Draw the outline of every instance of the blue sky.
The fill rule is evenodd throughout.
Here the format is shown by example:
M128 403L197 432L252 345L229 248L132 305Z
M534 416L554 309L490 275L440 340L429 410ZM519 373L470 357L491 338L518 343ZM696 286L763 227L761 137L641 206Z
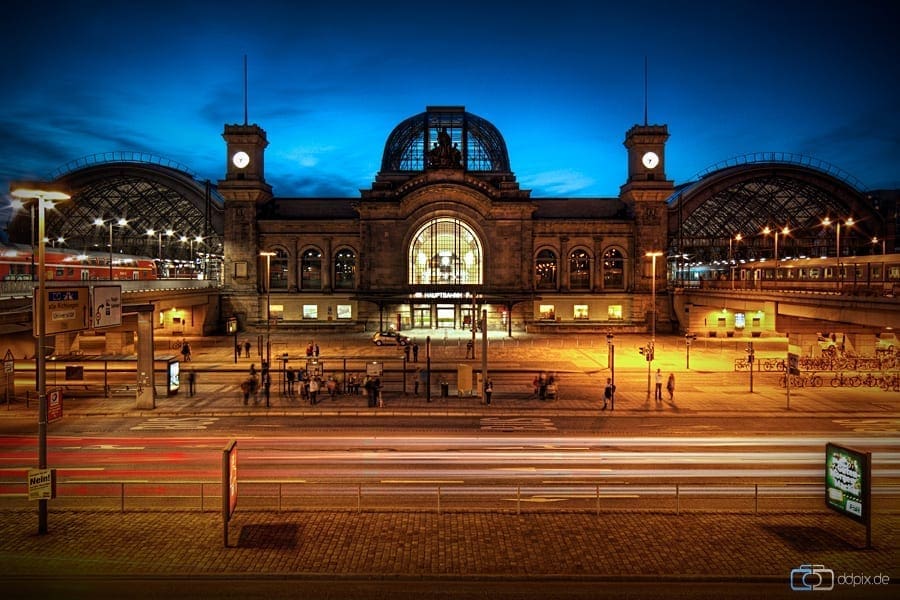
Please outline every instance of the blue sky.
M681 184L714 163L751 152L782 151L808 155L831 164L859 179L870 189L900 188L896 161L900 151L897 2L789 2L737 1L728 3L523 1L261 2L216 1L52 2L33 0L6 11L0 44L7 59L0 65L5 91L0 108L0 184L6 192L12 179L42 178L69 161L100 152L143 151L185 164L201 179L219 180L225 173L224 124L243 123L243 59L249 63L249 120L268 132L266 174L277 196L355 196L370 185L379 168L385 140L395 125L431 105L456 104L494 123L505 137L514 173L533 196L615 197L626 176L624 132L643 119L645 55L649 65L649 123L668 123L667 176Z

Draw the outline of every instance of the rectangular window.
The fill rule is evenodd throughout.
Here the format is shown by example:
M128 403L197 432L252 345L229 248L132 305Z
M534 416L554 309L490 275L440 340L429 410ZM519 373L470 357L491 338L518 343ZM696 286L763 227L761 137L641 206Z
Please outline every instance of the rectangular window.
M337 314L337 319L352 319L352 305L344 305L338 304L336 308Z
M735 314L734 318L735 322L735 329L743 329L745 326L745 314L740 312Z
M608 305L608 319L613 320L623 320L623 311L621 305Z
M279 304L273 304L269 306L269 315L270 319L279 321L284 319L284 309L283 305Z
M555 305L546 304L541 304L539 307L539 318L543 320L555 320L556 317L555 312Z
M318 305L303 305L302 312L302 319L318 319Z
M589 317L589 312L588 305L574 305L574 319L579 320L587 320Z

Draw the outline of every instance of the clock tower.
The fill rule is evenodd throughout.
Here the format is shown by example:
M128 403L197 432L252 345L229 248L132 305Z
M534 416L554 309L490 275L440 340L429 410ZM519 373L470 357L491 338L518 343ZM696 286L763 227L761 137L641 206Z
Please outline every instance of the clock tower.
M257 222L258 207L272 199L272 188L264 179L264 151L268 144L266 132L256 124L225 125L223 136L226 142L226 168L224 180L219 180L217 188L225 202L224 285L233 292L255 293L257 285L257 269L259 262L259 232Z
M665 177L665 144L669 137L667 125L644 125L634 125L626 134L624 142L628 155L628 180L620 189L620 198L633 209L635 223L634 242L634 273L635 289L648 292L652 288L651 259L646 257L648 252L662 252L662 260L657 259L657 289L665 289L668 216L666 201L674 191L674 184Z

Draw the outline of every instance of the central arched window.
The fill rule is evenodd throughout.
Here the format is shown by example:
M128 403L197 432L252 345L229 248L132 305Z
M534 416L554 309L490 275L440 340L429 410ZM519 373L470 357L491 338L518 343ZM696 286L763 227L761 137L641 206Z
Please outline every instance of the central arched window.
M356 267L356 254L351 250L346 248L336 252L334 263L334 285L335 289L352 289L355 287Z
M583 290L590 289L590 257L584 249L575 249L570 255L570 270L569 268L570 289L575 290Z
M301 290L322 289L322 253L316 249L309 249L303 252L301 263Z
M481 242L468 225L458 219L442 217L431 220L420 228L414 237L409 249L409 283L429 285L473 285L482 284L483 270L483 255Z

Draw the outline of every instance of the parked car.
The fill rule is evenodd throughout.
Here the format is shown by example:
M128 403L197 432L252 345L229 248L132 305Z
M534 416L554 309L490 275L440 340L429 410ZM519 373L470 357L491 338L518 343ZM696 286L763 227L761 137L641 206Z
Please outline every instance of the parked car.
M376 332L372 338L373 343L378 346L387 345L396 345L405 346L410 342L408 337L393 331L388 331L386 332Z
M897 335L892 332L882 332L884 333L877 334L876 351L881 351L891 353L897 352L900 347L900 341L898 341Z

